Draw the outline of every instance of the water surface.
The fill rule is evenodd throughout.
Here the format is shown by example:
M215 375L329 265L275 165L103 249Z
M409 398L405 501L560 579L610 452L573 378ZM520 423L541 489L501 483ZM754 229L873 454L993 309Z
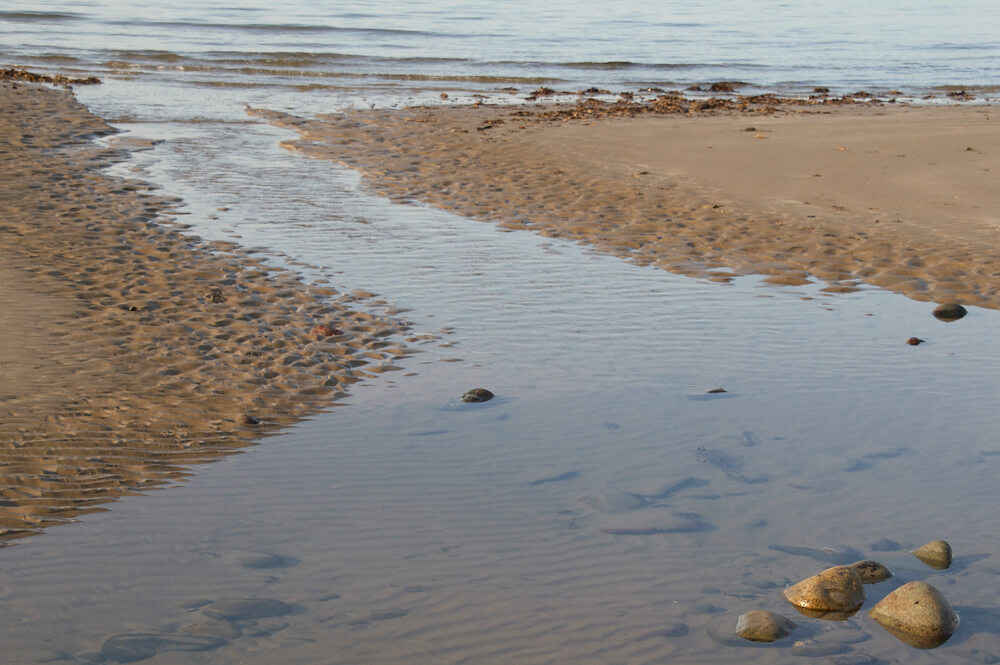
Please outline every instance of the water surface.
M10 662L116 662L130 653L151 663L801 662L789 649L796 638L836 643L852 662L983 662L983 652L999 656L995 501L998 355L991 341L998 314L980 309L952 325L933 319L930 305L872 289L834 296L811 286L779 289L749 276L723 286L643 268L578 247L416 206L394 205L365 193L355 173L278 148L291 134L247 117L245 105L308 113L361 104L389 105L502 92L497 88L682 86L726 78L776 90L907 86L915 97L945 85L996 86L996 6L969 1L957 5L832 3L807 9L779 3L639 5L435 4L432 11L404 3L373 3L320 12L307 5L161 3L140 12L118 3L51 2L4 10L0 62L101 74L106 84L77 90L81 99L131 137L160 142L115 171L152 180L187 203L178 217L201 236L237 241L346 291L361 287L408 311L416 329L434 334L399 372L354 386L346 403L231 459L194 469L192 478L1 551L0 592L11 617L0 630ZM783 586L851 556L878 558L897 574L892 582L870 588L869 606L900 582L923 578L940 587L962 615L961 633L936 652L916 651L880 630L864 613L839 624L803 619L792 639L767 648L720 645L709 632L756 607L794 614L779 596ZM905 551L934 537L950 539L959 558L949 571L931 571ZM463 406L456 397L479 385L498 394L489 404ZM267 600L235 612L227 600Z

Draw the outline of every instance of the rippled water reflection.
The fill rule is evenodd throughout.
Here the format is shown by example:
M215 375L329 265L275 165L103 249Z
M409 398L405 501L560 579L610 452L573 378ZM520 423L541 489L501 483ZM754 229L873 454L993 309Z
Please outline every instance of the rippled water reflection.
M137 498L4 552L3 595L18 614L1 632L16 663L59 657L80 663L147 654L154 663L385 662L797 662L787 641L768 648L722 645L711 637L745 611L759 607L790 614L780 588L846 558L876 558L892 568L897 582L926 578L943 590L962 616L961 632L937 652L917 652L880 630L864 613L837 625L803 619L791 638L831 643L856 662L960 662L997 644L994 484L1000 453L995 437L998 357L989 341L999 314L981 309L950 325L932 318L929 305L874 290L832 296L812 287L772 287L747 277L722 286L636 266L574 246L416 206L394 205L364 194L354 173L278 149L283 132L264 125L125 125L138 137L170 139L137 157L148 176L189 202L182 219L203 235L273 248L312 277L325 275L339 288L364 287L407 309L417 329L445 333L404 363L404 372L357 386L344 408L335 409L226 462L200 469L184 488ZM905 550L933 538L947 538L957 550L956 564L946 572L928 569ZM474 386L488 387L498 398L480 405L463 405L457 397ZM892 588L871 587L867 607ZM915 348L904 343L912 335L928 340Z

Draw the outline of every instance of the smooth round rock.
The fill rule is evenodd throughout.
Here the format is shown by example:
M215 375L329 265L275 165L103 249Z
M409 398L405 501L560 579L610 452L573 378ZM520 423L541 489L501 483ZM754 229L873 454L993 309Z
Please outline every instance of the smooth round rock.
M461 400L467 403L476 403L489 401L494 398L494 394L490 391L484 388L474 388L462 395Z
M788 635L796 624L784 616L764 610L753 610L742 615L738 618L735 633L744 639L756 642L773 642Z
M910 552L924 563L929 566L935 569L942 570L949 568L953 560L952 548L948 542L943 540L935 540L925 544L918 548Z
M849 564L858 574L863 584L875 584L889 579L893 576L890 570L879 562L871 560L864 560Z
M959 626L959 618L943 595L933 586L921 581L913 581L893 591L869 611L869 615L882 627L899 639L917 648L929 649L939 646L949 639Z
M954 321L962 318L967 315L967 310L962 305L955 303L948 303L940 305L933 310L933 315L940 320L947 321Z
M788 588L782 594L802 614L812 617L836 620L845 619L855 614L865 601L865 593L862 581L857 571L850 566L836 566L811 577L807 578Z

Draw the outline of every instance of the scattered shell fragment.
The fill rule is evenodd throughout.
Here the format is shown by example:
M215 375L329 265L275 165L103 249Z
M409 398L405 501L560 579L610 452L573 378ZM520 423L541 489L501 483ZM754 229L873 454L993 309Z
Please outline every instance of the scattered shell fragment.
M735 633L746 640L757 642L773 642L788 635L796 624L784 616L764 610L753 610L742 615L738 618Z
M845 619L856 613L864 602L865 596L862 580L854 568L847 566L836 566L811 577L807 578L788 588L783 593L784 597L803 614L811 617L835 620Z
M909 552L933 569L943 570L949 568L953 559L952 549L949 543L943 540L935 540L925 544L918 548Z
M861 560L849 565L858 573L863 584L875 584L889 579L894 575L882 564L872 560Z
M467 403L474 403L485 402L493 399L494 395L492 392L484 388L475 388L468 391L462 395L461 400Z
M893 591L869 611L869 615L881 626L897 638L917 648L930 649L939 646L949 639L958 627L959 618L943 595L934 587L922 581L913 581Z
M967 315L967 310L962 305L955 303L947 303L940 305L933 310L933 315L940 320L947 321L954 321L962 318Z

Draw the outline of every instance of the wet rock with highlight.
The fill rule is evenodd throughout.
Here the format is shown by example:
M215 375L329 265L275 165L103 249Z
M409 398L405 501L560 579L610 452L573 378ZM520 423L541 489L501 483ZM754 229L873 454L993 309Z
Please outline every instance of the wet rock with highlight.
M862 580L857 571L849 566L836 566L811 577L807 578L788 588L782 594L800 613L811 617L837 620L847 618L855 614L864 602L865 596Z
M955 303L949 303L940 305L933 310L933 315L938 319L944 321L956 321L966 316L967 310L962 305Z
M952 548L948 542L943 540L935 540L925 544L918 548L909 552L933 569L942 570L949 568L952 562L953 558Z
M917 648L929 649L939 646L949 639L959 626L959 618L944 596L933 586L921 581L913 581L892 592L869 611L869 615L881 626L897 638Z

